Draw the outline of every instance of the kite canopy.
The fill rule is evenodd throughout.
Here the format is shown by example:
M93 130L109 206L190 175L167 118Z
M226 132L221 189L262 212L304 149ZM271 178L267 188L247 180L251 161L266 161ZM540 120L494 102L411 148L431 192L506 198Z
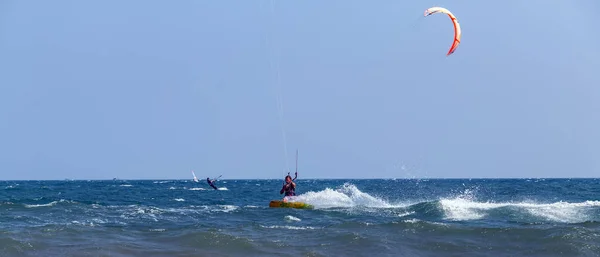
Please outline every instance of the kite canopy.
M455 16L448 10L444 8L440 7L432 7L426 10L425 9L424 15L425 17L433 14L439 13L443 13L448 15L453 23L455 32L453 42L447 54L447 56L451 55L456 49L460 43L462 32L461 34L461 29L459 24Z

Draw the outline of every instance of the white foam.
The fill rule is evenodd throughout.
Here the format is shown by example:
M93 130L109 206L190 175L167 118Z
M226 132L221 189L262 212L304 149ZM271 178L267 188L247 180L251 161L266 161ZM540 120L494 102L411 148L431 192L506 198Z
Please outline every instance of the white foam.
M219 187L218 190L222 190L226 191L229 189L225 187Z
M233 205L218 205L219 209L212 210L214 211L227 212L225 213L234 211L238 209L238 207Z
M472 220L484 218L485 214L481 210L487 210L498 207L497 204L487 203L483 203L473 202L468 200L462 199L443 199L439 201L441 204L447 219L454 220Z
M86 222L72 221L71 223L76 225L85 226L93 227L96 226L93 222Z
M186 200L182 198L181 198L177 198L173 200L177 201L181 202Z
M290 215L286 215L284 218L285 220L290 221L296 221L298 222L302 220L298 218Z
M57 201L52 201L52 202L45 204L31 204L33 205L25 204L26 209L27 208L31 208L42 207L47 207L56 205L59 202Z
M491 210L504 207L512 207L523 210L532 215L550 221L568 223L579 223L591 220L592 213L590 211L595 207L600 207L600 201L588 201L576 203L563 202L563 201L552 203L518 202L515 203L507 202L496 203L492 202L478 202L468 199L459 197L452 199L445 199L439 200L447 219L454 220L474 220L484 218Z
M281 226L275 225L271 226L267 226L259 225L264 228L277 229L282 229L299 230L313 230L318 228L308 226L304 226L300 227L296 226Z
M414 212L416 211L410 211L412 212L407 212L399 214L398 213L398 217L403 217L408 216L416 213Z
M568 223L576 223L588 221L590 215L589 210L594 207L600 207L600 201L588 201L577 203L570 203L561 201L549 204L529 204L523 203L517 204L517 206L527 208L527 211L533 215L541 217L553 221Z
M74 201L64 200L66 199L61 199L57 201L53 201L49 203L45 204L24 204L24 207L29 208L46 207L54 206L60 202L61 203L65 202L74 203Z
M344 185L335 190L328 188L324 190L316 192L310 191L296 197L296 201L304 202L312 205L316 208L334 208L338 207L345 208L359 207L382 208L390 208L399 207L390 204L384 200L375 197L361 191L354 185L346 182Z
M474 202L475 196L474 190L469 189L465 189L461 194L454 198L450 199L441 199L440 203L445 214L447 219L452 220L474 220L483 218L486 214L484 210L487 210L499 207L493 203L484 203Z
M164 213L165 211L164 210L157 207L147 206L130 205L125 208L125 212L121 214L121 218L127 219L131 219L148 218L154 221L158 221L158 216ZM121 206L111 206L109 207L116 208L124 208Z

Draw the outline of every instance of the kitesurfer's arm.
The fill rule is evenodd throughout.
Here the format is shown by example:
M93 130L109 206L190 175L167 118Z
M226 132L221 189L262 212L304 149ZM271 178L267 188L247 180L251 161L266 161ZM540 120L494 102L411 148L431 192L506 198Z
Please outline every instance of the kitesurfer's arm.
M298 173L297 175L297 172L295 172L295 177L291 180L294 181L295 181L297 177Z
M286 187L285 183L280 191L280 194L283 194L285 191Z

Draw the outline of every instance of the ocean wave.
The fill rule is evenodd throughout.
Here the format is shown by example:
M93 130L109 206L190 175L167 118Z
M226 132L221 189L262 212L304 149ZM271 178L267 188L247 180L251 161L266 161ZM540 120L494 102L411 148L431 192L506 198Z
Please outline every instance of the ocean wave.
M384 200L363 192L354 185L350 183L347 183L336 189L327 188L324 190L316 192L311 191L300 195L296 197L297 201L305 202L310 204L319 209L334 208L347 208L358 207L381 208L393 208L404 207L407 205L394 205Z
M53 201L48 203L42 204L24 204L22 205L26 208L32 208L47 207L51 207L56 205L60 203L76 203L75 201L60 199L61 200Z
M280 225L273 225L267 226L261 225L259 226L263 228L276 229L280 229L299 230L311 230L320 229L315 227L309 226L298 226Z
M187 256L198 254L236 256L240 255L259 256L281 255L300 256L367 256L375 253L382 256L441 256L445 255L526 256L598 256L600 247L600 202L598 198L598 181L568 181L564 180L530 181L505 181L435 180L418 182L398 179L394 180L355 180L299 181L299 200L314 205L315 209L269 208L267 204L271 199L279 198L280 180L228 182L229 191L217 192L208 186L181 180L174 180L168 185L150 181L106 182L21 182L16 189L0 190L1 217L5 232L0 237L2 256L79 256L83 255L124 256L136 255ZM132 184L132 188L122 188L119 184ZM0 189L15 183L5 182ZM209 191L197 191L192 188L204 188Z
M485 218L502 217L509 220L528 222L546 222L573 223L580 223L590 221L600 221L599 213L600 209L600 201L588 201L571 203L562 201L551 203L519 202L478 202L459 198L455 199L441 199L439 203L445 214L445 219L462 221L469 220L476 220Z
M329 210L346 210L377 213L379 215L393 215L400 218L413 219L439 219L451 221L488 220L502 220L512 222L535 223L567 223L600 222L600 201L590 200L579 202L572 202L560 201L548 203L543 203L532 201L504 202L480 201L476 200L476 190L466 189L458 193L455 197L401 204L393 204L385 200L361 191L354 184L347 183L335 189L327 188L318 192L311 191L297 196L295 200L312 204L316 209Z
M287 215L283 218L287 221L290 221L299 222L302 220L298 218L290 215Z

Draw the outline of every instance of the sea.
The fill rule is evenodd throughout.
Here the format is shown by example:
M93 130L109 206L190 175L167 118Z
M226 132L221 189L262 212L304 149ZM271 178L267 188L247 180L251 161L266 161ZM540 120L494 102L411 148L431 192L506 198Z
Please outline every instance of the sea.
M315 209L269 208L270 200L281 200L282 180L220 180L215 183L219 190L211 189L205 181L179 180L128 180L0 181L0 256L316 256L600 256L600 179L372 179L368 180L334 179L329 180L297 179L298 200L313 205Z

